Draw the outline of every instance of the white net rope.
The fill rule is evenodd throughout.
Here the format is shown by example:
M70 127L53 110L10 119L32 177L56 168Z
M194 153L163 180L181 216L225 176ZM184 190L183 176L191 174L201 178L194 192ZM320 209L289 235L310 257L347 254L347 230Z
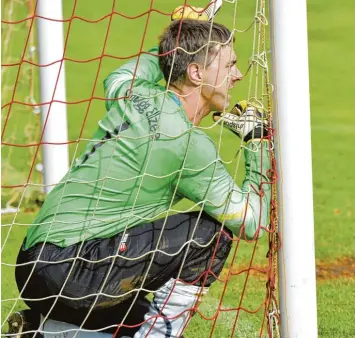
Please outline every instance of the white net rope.
M179 206L174 205L179 183L178 179L169 208L152 218L134 215L139 193L143 187L143 177L164 178L174 174L181 177L186 157L179 171L162 176L148 174L147 167L143 169L143 174L134 178L140 180L132 206L130 217L139 217L142 223L152 222L155 218L164 218L162 230L157 242L156 248L139 257L129 258L119 253L119 249L112 255L102 260L90 261L80 256L84 240L79 247L76 257L58 262L70 262L71 266L60 292L47 298L55 300L47 314L43 314L43 321L49 318L52 310L61 298L77 300L90 296L95 296L91 311L101 295L110 298L125 299L129 294L134 296L132 303L121 323L117 323L116 327L122 324L141 292L150 293L155 291L143 287L156 254L161 253L167 256L173 256L185 252L180 268L179 277L187 257L188 250L193 242L195 246L208 247L215 238L211 239L210 243L202 245L192 237L174 255L159 249L162 235L170 214L175 213L185 213L198 208L200 212L198 222L207 199L200 202ZM269 295L258 304L247 305L245 291L249 286L253 289L264 285L261 293L265 292L265 283L269 277L275 278L275 270L268 260L254 267L254 254L258 249L259 241L245 243L238 238L234 242L234 249L229 260L228 267L222 271L221 278L216 282L211 296L206 297L198 310L199 318L195 321L204 323L205 336L231 337L235 335L239 337L262 336L278 336L278 314L277 305ZM247 99L253 106L265 108L271 119L271 107L270 96L272 87L269 81L266 37L267 18L265 2L257 0L254 6L254 15L243 22L244 25L237 23L238 1L225 1L230 13L230 22L226 23L231 28L238 45L239 36L244 33L253 32L249 58ZM83 297L69 297L62 292L77 261L97 263L111 258L112 263L102 284L99 292ZM121 259L135 261L145 256L149 258L149 263L140 285L117 297L103 292L116 259ZM14 256L9 254L7 248L15 241L18 249L23 237L19 241L18 228L24 229L31 223L27 220L23 221L17 210L11 220L2 225L7 234L2 244L2 269L13 272L16 266ZM23 290L18 291L4 292L2 297L3 311L3 330L11 313L23 305ZM213 131L218 151L223 152L223 140L228 132L218 123L210 123L197 127L209 133ZM237 180L241 174L242 152L247 151L241 144L238 150L234 142L236 157L226 160L222 157L223 163L231 168L233 178ZM112 1L111 11L101 16L107 18L107 27L103 34L107 37L114 20L122 11L117 8L117 3ZM71 167L79 155L81 144L93 140L80 135L71 153ZM153 19L149 16L157 7L152 1L146 10L145 27L151 25ZM258 269L266 275L254 284L250 284L249 279ZM19 209L24 198L26 187L39 186L33 180L33 173L29 184L20 192ZM240 278L238 289L229 286L233 283L233 278L244 273L245 278L243 282ZM247 267L238 265L239 254L241 246L248 246L240 258L245 260ZM34 103L33 84L24 102ZM147 151L146 167L148 166L153 150L153 141ZM84 331L91 331L84 328L91 312L90 310L79 328ZM66 35L74 34L71 20L66 30ZM107 55L106 39L100 52L100 56ZM73 1L71 12L73 18L76 14L77 2ZM10 8L14 5L26 6L25 2L8 2ZM96 75L98 75L102 66L103 58L99 58ZM91 216L91 220L97 220L97 204ZM111 177L107 174L104 180L127 181ZM108 173L113 163L114 148L107 171ZM5 94L11 96L11 88L4 87ZM66 39L65 48L70 49L70 39ZM57 221L64 224L73 225L73 221ZM187 333L193 333L194 328L192 323ZM23 30L23 24L9 26L17 26L16 29ZM231 294L237 290L241 293L231 298ZM11 56L2 63L11 64ZM173 5L183 5L182 1L175 1ZM142 37L141 50L145 39L145 31ZM42 260L35 260L35 264L47 262ZM8 120L17 114L13 110ZM40 141L38 132L34 143ZM96 92L96 81L91 92ZM101 327L98 331L105 330L111 327ZM126 226L123 232L123 238L128 230ZM6 143L14 142L14 139L7 139ZM225 329L221 336L220 325ZM98 182L89 180L83 184ZM6 21L15 21L12 16ZM33 106L24 108L33 111ZM51 230L51 225L48 226L48 236ZM3 44L8 43L8 39L3 40ZM24 81L34 81L27 77ZM62 332L72 332L73 328ZM61 197L58 202L58 209L61 202ZM3 170L3 181L6 174ZM25 21L27 29L29 23ZM29 65L32 72L33 65ZM143 99L153 98L150 96ZM11 30L9 34L14 34Z

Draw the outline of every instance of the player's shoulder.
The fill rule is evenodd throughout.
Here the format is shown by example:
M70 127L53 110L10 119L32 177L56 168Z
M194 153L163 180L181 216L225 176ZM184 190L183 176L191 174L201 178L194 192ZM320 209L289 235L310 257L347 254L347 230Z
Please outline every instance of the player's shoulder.
M186 137L190 132L193 127L193 125L187 117L187 115L182 103L176 94L170 91L166 91L160 105L161 107L161 117L160 115L161 123L161 132L171 137Z
M183 106L177 95L159 84L148 83L145 81L137 81L133 87L128 89L125 94L126 102L130 104L132 110L138 112L138 114L146 117L151 127L155 125L154 132L159 130L160 136L168 138L175 138L187 133L192 126L192 124L188 119Z

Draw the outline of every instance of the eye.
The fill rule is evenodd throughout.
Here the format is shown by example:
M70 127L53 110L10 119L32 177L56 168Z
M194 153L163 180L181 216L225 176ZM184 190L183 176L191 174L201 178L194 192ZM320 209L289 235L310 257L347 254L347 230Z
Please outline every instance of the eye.
M228 66L230 68L231 68L236 65L237 61L235 61L231 62Z

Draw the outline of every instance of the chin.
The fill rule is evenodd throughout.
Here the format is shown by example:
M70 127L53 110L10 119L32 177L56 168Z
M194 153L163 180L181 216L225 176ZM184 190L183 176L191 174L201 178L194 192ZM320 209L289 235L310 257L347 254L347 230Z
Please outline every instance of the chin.
M225 102L224 102L222 106L221 110L227 110L228 109L230 105L230 101L229 100Z
M210 110L213 111L218 111L222 112L227 109L230 105L230 98L228 94L228 97L224 97L219 100L217 100L211 104L212 109Z

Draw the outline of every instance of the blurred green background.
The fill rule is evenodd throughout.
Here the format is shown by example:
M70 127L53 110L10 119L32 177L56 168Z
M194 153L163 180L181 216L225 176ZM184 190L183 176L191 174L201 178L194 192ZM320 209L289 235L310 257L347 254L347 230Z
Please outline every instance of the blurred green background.
M355 265L354 242L355 208L355 41L353 36L355 5L353 0L330 1L308 0L308 19L313 175L317 276L317 296L319 337L355 337ZM169 22L169 16L152 11L146 30L147 15L139 16L153 5L154 9L166 13L183 4L183 0L127 1L63 0L64 13L67 101L74 103L68 105L69 140L76 141L70 145L70 157L77 157L95 130L97 122L105 114L102 82L106 76L124 62L121 58L138 53L140 49L146 51L158 42L158 37ZM2 20L20 20L16 25L2 24L2 124L3 140L6 144L2 146L2 185L22 185L29 181L29 186L2 190L2 208L9 202L21 208L17 214L2 215L2 323L13 308L21 308L23 303L16 301L18 294L14 279L14 266L17 252L26 230L26 225L30 224L43 197L38 193L41 174L36 169L30 174L31 163L41 163L41 153L34 158L36 146L19 148L6 145L7 143L34 144L40 139L40 121L35 109L18 104L8 105L10 101L31 102L31 97L39 101L37 68L26 62L10 67L5 65L21 62L23 54L29 61L31 47L36 45L35 27L31 27L31 20L19 22L28 17L31 10L27 1L2 0ZM200 312L211 320L206 320L197 314L186 332L185 337L209 337L214 323L213 337L230 337L237 317L236 337L255 337L267 335L263 324L266 275L254 272L231 276L221 307L230 311L220 312L215 321L210 318L216 315L224 284L216 281L200 307ZM253 21L255 13L255 1L240 0L237 5L226 1L216 20L237 31L235 47L239 59L238 66L245 73L253 52ZM224 132L220 141L220 128L211 128L212 122L208 117L202 125L214 140L221 143L220 152L230 172L235 173L239 184L243 174L243 163L235 156L240 144L230 133ZM265 257L268 243L266 236L256 246L256 254L252 256L255 243L239 243L235 262L231 265L231 257L222 274L225 279L229 266L234 272L250 266L265 268L268 263ZM254 91L255 75L248 73L243 81L233 89L233 99L240 100L250 96L250 85ZM301 122L294 115L295 131L301 133ZM191 5L204 6L205 1L195 0ZM178 208L185 209L192 205L185 201ZM119 15L110 15L114 11L135 19L129 19ZM245 284L247 289L241 301L241 295ZM238 305L247 310L236 311ZM302 102L295 102L302 110ZM297 17L292 24L297 25ZM35 51L32 56L37 60Z

